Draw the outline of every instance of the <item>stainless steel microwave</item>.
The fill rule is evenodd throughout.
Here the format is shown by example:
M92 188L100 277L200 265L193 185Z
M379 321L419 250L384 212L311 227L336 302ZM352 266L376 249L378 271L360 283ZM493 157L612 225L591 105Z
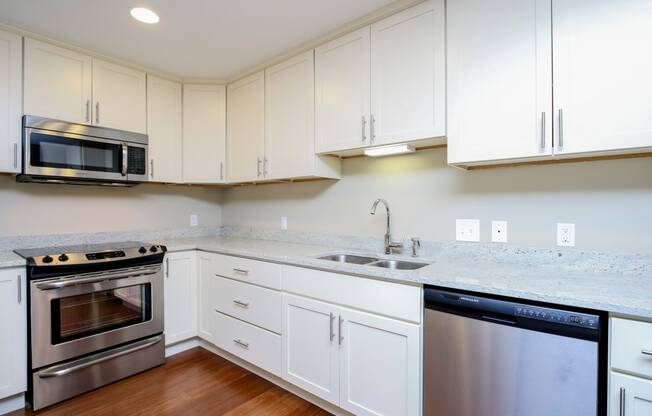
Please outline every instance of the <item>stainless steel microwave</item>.
M65 183L128 186L148 180L148 135L81 124L77 124L34 116L23 116L23 165L22 174L17 176L17 180L23 182Z

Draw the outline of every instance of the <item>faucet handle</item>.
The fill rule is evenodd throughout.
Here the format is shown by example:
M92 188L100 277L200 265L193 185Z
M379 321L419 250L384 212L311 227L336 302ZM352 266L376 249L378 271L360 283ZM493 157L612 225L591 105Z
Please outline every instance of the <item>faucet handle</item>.
M417 251L420 247L421 249L421 242L419 237L413 237L411 238L412 246L412 257L417 257L418 255Z

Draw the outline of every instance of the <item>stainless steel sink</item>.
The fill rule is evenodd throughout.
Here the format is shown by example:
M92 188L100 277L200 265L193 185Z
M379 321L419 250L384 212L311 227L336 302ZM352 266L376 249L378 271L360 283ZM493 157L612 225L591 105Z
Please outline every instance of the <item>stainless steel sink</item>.
M319 259L339 262L342 263L349 263L363 265L378 261L378 258L361 256L356 255L344 254L335 254L319 257Z
M384 268L400 270L414 270L419 269L428 265L428 263L413 262L409 261L397 260L382 260L367 264L370 266L380 267Z

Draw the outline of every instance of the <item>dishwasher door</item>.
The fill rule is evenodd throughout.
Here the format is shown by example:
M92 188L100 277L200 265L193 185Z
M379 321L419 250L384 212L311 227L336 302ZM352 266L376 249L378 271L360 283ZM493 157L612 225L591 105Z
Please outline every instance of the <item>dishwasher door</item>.
M598 412L598 379L599 351L597 342L546 333L425 308L424 330L424 416L596 416Z

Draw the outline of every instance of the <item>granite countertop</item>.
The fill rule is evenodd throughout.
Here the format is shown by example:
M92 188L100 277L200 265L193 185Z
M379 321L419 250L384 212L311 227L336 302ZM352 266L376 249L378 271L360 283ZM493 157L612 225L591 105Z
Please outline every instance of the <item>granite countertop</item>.
M26 265L26 261L20 256L9 250L2 250L0 253L0 269L5 268L18 267Z
M439 255L431 252L429 256L412 260L430 262L428 266L412 271L391 270L370 266L345 264L315 258L326 254L343 253L373 254L380 257L388 257L367 251L336 248L331 246L231 237L205 237L165 240L156 242L166 245L169 251L181 251L195 249L329 271L385 280L406 284L427 284L540 301L565 305L590 308L635 317L652 318L652 273L648 264L614 268L615 272L606 267L591 269L590 264L593 259L564 263L540 256L534 256L526 250L512 250L503 257L480 252L447 251ZM560 256L556 251L550 250L550 257ZM578 253L577 259L588 257Z

